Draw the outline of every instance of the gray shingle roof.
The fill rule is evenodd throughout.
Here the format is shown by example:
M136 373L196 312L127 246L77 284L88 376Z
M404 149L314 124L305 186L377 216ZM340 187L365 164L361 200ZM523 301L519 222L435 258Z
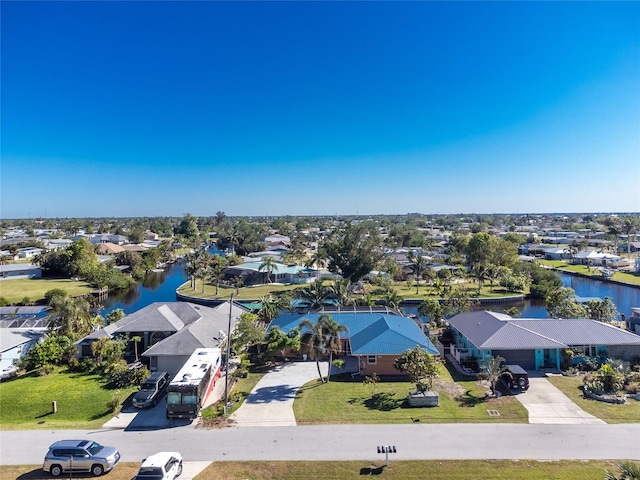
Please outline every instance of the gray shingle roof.
M564 348L574 345L640 345L640 336L617 327L590 319L514 319L507 315L484 311L460 314L450 318L449 323L477 347L483 349L505 349Z

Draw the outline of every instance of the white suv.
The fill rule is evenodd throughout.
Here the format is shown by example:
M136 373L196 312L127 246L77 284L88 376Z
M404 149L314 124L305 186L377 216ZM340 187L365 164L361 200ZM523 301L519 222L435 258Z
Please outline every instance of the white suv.
M135 479L138 480L173 480L179 476L182 472L182 455L177 452L159 452L145 459L139 469Z

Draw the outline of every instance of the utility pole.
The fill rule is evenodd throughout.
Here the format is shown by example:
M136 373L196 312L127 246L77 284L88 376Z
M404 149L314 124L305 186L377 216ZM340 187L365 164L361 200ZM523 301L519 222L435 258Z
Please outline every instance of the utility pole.
M228 322L228 326L226 344L226 355L225 378L224 406L223 411L224 415L228 414L227 413L228 399L228 385L229 377L228 379L229 372L230 350L230 336L231 324L233 301L233 291L230 297L230 304Z

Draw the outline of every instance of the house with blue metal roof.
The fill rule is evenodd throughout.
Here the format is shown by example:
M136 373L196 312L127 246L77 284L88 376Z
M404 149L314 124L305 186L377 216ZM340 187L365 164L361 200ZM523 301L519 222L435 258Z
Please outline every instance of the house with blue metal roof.
M508 315L489 311L476 311L457 315L448 320L454 335L454 341L451 346L451 353L459 361L470 355L481 360L497 356L505 358L507 364L517 364L526 369L539 369L545 367L560 368L563 349L583 352L585 356L602 356L630 361L640 355L640 336L621 328L591 319L579 319L519 318L515 319Z
M361 375L370 375L375 372L378 376L389 375L400 375L399 371L393 367L394 361L407 350L420 346L433 355L439 355L438 351L415 321L411 318L393 314L390 310L383 312L374 312L370 311L349 313L335 312L329 313L338 324L346 326L349 331L340 333L342 347L342 351L337 357L345 360L346 372ZM304 315L282 315L272 321L269 328L276 326L284 332L288 332L298 327L304 317L315 324L322 313L309 313ZM301 333L306 333L304 328Z

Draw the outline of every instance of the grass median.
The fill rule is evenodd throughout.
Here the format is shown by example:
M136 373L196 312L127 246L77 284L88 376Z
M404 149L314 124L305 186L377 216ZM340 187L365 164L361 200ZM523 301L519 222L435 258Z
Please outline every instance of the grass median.
M302 478L315 478L325 480L353 480L378 476L387 480L422 480L426 478L433 480L467 480L472 479L495 480L513 479L526 480L602 480L605 470L618 471L615 462L607 461L560 461L542 462L530 460L512 461L478 461L474 460L444 461L397 461L390 459L389 465L385 466L384 460L375 461L265 462L214 462L202 472L196 476L194 480L210 480L223 478L229 480L298 480ZM38 465L0 466L0 479L38 480L51 479L50 475L44 473ZM139 463L121 463L108 474L108 480L131 480L137 471ZM74 478L94 478L87 474L73 474Z

